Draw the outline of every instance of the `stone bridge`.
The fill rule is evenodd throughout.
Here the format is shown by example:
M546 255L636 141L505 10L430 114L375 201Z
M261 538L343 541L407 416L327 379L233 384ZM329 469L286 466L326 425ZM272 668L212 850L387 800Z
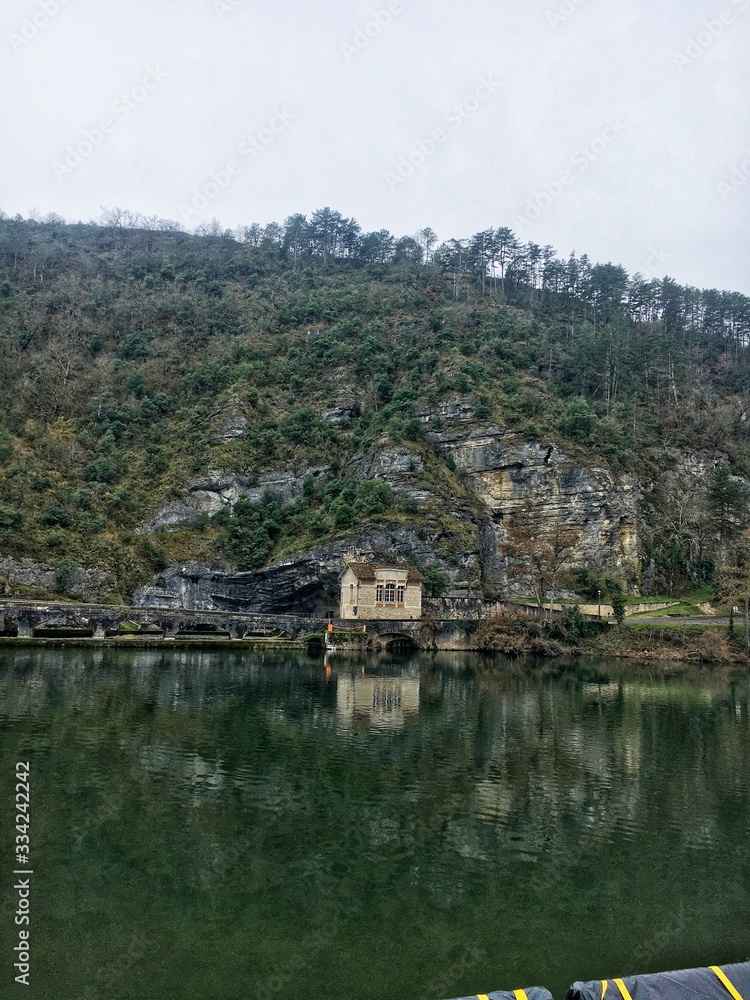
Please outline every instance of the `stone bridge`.
M275 615L225 611L82 604L63 602L28 602L13 600L0 600L0 634L28 637L66 633L71 636L102 638L122 627L122 623L153 627L152 638L158 638L160 633L169 638L192 637L241 639L273 634L293 640L312 633L322 634L327 628L330 619L306 615ZM428 648L434 644L424 636L424 623L418 621L367 621L367 635L379 635L383 645L408 641L422 648ZM333 618L334 627L354 634L361 631L361 626L353 626L350 621L344 624ZM136 633L131 629L131 633L148 637L148 632Z
M121 606L0 599L0 636L105 638L126 623L126 630L119 632L146 638L240 639L271 636L296 640L305 635L324 633L331 619L337 631L360 632L364 623L369 636L379 636L374 645L410 644L423 649L468 650L477 648L474 639L475 623L488 614L504 611L539 619L543 614L538 608L503 602L484 602L473 599L452 600L436 599L425 601L425 619L413 621L369 620L361 624L310 615L280 615L233 611L134 606ZM135 626L147 627L141 633L135 631Z

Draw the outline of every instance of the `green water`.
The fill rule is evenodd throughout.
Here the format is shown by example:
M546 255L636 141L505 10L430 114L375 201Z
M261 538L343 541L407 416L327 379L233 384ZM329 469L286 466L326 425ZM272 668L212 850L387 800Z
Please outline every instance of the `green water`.
M321 660L250 653L8 649L0 651L0 879L0 996L50 1000L324 998L440 998L525 985L546 985L560 998L571 981L748 959L750 955L750 687L747 680L665 681L644 672L629 678L618 665L548 671L518 666L493 671L471 656L366 661L333 660L328 674ZM31 988L13 984L13 797L15 761L30 760L32 881Z

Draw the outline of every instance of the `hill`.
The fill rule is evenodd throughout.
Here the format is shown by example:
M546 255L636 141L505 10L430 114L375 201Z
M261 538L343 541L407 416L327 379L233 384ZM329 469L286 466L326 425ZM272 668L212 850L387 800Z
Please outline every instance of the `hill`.
M650 279L581 257L559 260L551 248L520 243L509 229L492 229L438 246L431 229L410 237L361 232L356 221L326 210L232 233L212 227L187 235L174 224L108 211L98 225L0 218L0 575L10 590L28 587L91 598L211 602L255 602L270 609L322 607L332 600L343 554L408 557L425 571L433 592L497 594L515 586L500 549L512 517L532 508L544 524L560 521L575 532L574 575L566 585L591 593L606 575L634 588L668 590L709 582L748 522L749 436L747 406L750 299L737 293L683 287L670 278Z

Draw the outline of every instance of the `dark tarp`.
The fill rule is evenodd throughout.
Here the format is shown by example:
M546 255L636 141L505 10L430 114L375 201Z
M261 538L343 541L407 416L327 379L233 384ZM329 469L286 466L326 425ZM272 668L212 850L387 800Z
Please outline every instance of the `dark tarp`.
M523 993L528 1000L553 1000L552 996L545 988L533 987L522 991L497 991L486 993L475 994L470 997L456 998L456 1000L477 1000L477 997L482 998L488 998L488 1000L523 1000Z
M737 1000L737 995L743 1000L750 1000L750 962L718 967L726 979L726 984L713 968L702 968L672 972L632 976L617 980L607 980L605 992L602 981L575 982L568 991L566 1000L602 1000L603 992L606 1000L628 1000L628 996L634 1000Z

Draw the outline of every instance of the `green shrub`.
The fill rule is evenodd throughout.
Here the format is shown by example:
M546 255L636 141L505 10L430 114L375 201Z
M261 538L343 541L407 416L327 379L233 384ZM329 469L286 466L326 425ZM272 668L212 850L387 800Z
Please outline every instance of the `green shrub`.
M440 571L436 565L433 564L422 570L424 578L425 586L428 596L433 597L439 597L443 595L448 588L450 582L448 576Z
M238 569L242 571L259 568L268 562L272 554L275 542L279 537L289 510L284 511L282 495L268 490L258 504L247 499L236 502L232 516L226 519L225 529L218 543L237 563Z
M159 478L169 467L169 461L161 452L156 449L151 448L146 451L143 458L143 469L146 476L153 478Z
M0 505L0 542L9 543L23 523L23 517L22 513L11 508Z
M355 522L355 513L354 508L341 497L332 502L330 509L334 520L334 527L339 530L351 527Z
M117 478L119 470L118 463L110 457L103 456L95 458L85 466L84 474L86 480L94 482L109 483L113 481Z
M143 360L149 357L150 353L150 346L154 338L154 334L150 331L138 331L128 334L120 344L117 351L118 357L122 360L134 361Z
M577 397L568 401L558 412L558 426L564 435L574 440L584 440L589 437L594 424L595 416L591 411L587 400L583 397Z
M146 385L146 379L144 373L140 371L135 371L130 374L127 379L125 385L126 392L136 398L140 399L145 395Z
M626 603L620 583L610 578L606 578L606 587L612 606L614 616L618 624L622 624L625 614Z
M54 549L66 550L69 545L69 537L67 532L60 528L53 528L55 529L50 529L46 536L47 544Z
M38 523L45 527L59 527L66 528L70 526L72 522L70 516L66 511L59 507L54 505L45 506L37 517Z
M414 441L421 441L424 437L425 431L423 423L418 418L414 417L406 421L403 426L403 435L407 440Z
M390 486L386 483L375 480L366 480L357 484L354 493L354 512L359 519L376 516L383 513L387 508L390 498Z
M399 498L398 505L399 509L406 514L416 514L419 510L419 505L415 499L408 494L402 494Z
M67 594L75 573L79 568L78 564L73 560L67 556L59 563L55 576L55 590L60 593Z

